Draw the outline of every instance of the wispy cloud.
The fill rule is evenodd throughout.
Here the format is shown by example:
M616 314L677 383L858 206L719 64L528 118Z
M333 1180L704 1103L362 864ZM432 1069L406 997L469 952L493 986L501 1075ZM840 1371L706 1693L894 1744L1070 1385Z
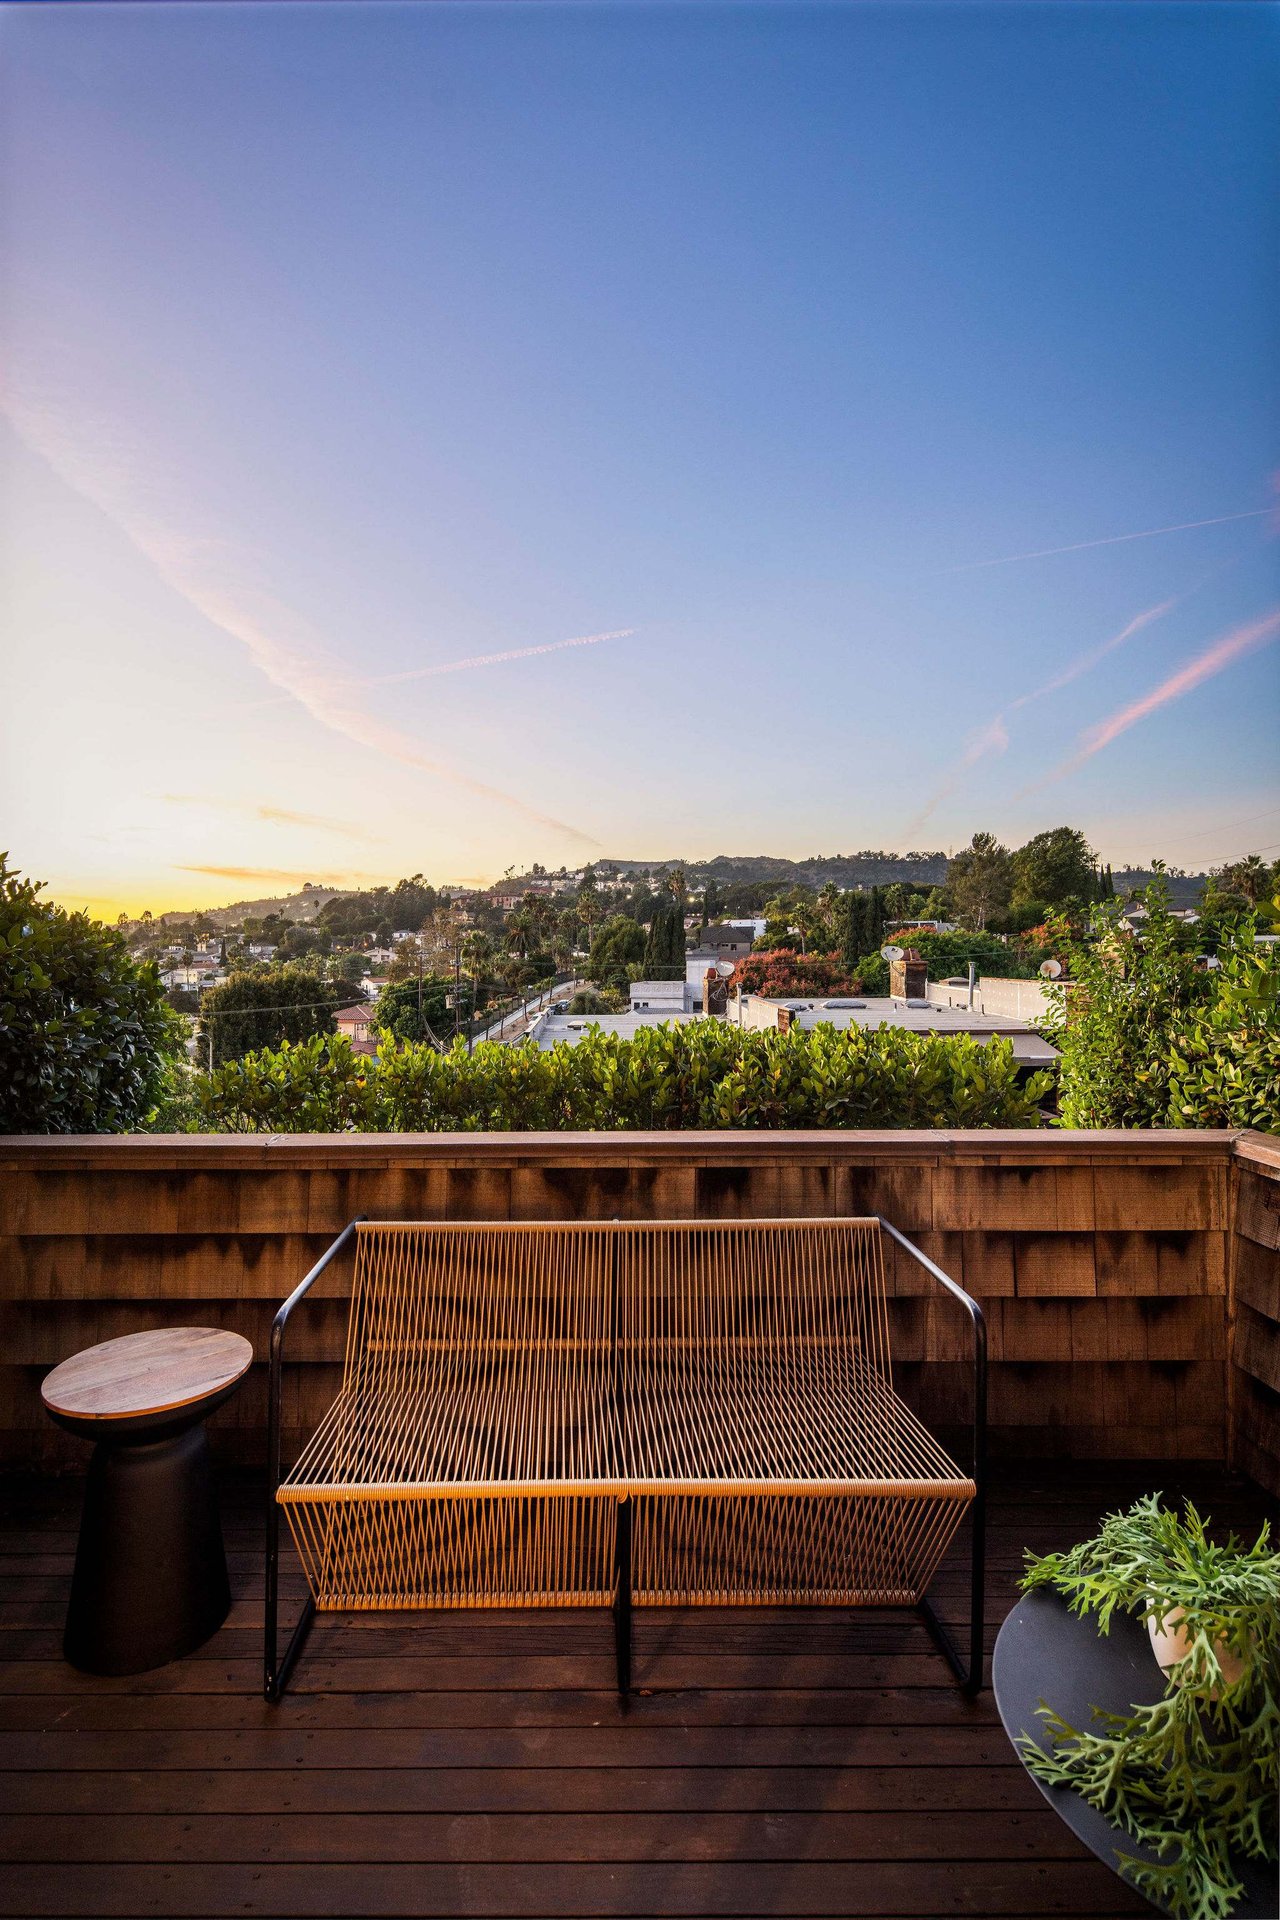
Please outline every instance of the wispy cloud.
M1006 751L1011 741L1006 717L1065 687L1089 671L1143 628L1177 605L1176 595L1141 611L1118 632L1097 646L1078 655L1039 686L1015 699L969 736L962 754L950 768L904 831L910 840L928 820L937 807L954 791L969 771L983 760Z
M1099 664L1102 660L1125 644L1135 634L1173 609L1177 602L1177 596L1172 596L1140 612L1117 633L1096 647L1081 654L1040 686L1010 703L1009 712L1019 710L1066 687Z
M993 558L963 563L941 570L946 573L977 570L1117 544L1163 536L1177 532L1226 524L1273 515L1275 508L1263 508L1254 510L1115 535Z
M1257 620L1233 629L1148 692L1082 732L1077 751L1038 782L1022 790L1019 799L1069 775L1140 722L1167 705L1182 698L1242 658L1273 642L1280 634L1280 607Z
M360 705L351 674L302 618L248 579L244 558L232 546L173 525L153 487L148 494L134 474L144 463L109 429L91 438L67 427L64 414L27 396L8 396L3 411L25 443L69 485L107 517L151 565L163 582L206 620L243 646L256 666L277 689L297 702L319 725L379 755L442 780L470 794L512 810L538 825L591 847L600 844L587 832L423 752L411 735L379 719Z
M196 807L224 815L239 816L261 821L302 827L338 835L368 844L379 844L382 837L357 824L264 803L258 805L197 795L166 793L160 797L168 805Z
M318 886L336 887L341 883L348 885L361 882L384 885L386 876L353 872L342 872L336 875L317 877L315 870L292 870L229 865L174 863L173 871L237 881L297 887L309 881Z
M261 803L254 809L257 818L265 821L314 829L369 843L376 841L380 837L357 825L330 818Z

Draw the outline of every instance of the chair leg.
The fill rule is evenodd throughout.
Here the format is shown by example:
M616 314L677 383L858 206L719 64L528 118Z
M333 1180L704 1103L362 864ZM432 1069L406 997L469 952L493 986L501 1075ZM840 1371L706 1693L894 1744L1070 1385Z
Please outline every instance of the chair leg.
M985 1485L979 1479L977 1495L973 1503L971 1525L969 1656L967 1663L961 1657L949 1631L937 1615L930 1601L926 1598L919 1603L918 1610L931 1637L959 1681L964 1695L974 1697L983 1689L984 1680L985 1511Z
M631 1591L632 1586L631 1545L633 1504L628 1497L618 1502L616 1527L614 1621L617 1683L620 1699L625 1709L631 1691L631 1636L632 1614Z
M314 1598L308 1594L301 1614L291 1636L283 1657L273 1671L273 1648L269 1648L265 1678L264 1693L268 1703L277 1704L281 1698L308 1634L316 1613Z

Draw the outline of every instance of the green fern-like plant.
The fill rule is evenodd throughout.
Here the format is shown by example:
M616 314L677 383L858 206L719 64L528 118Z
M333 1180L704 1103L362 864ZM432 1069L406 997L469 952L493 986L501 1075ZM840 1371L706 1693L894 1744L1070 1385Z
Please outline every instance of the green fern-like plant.
M1277 1855L1277 1796L1280 1791L1280 1554L1271 1550L1267 1526L1248 1549L1233 1536L1217 1545L1189 1501L1182 1519L1152 1494L1105 1520L1098 1536L1064 1553L1028 1558L1023 1590L1050 1587L1064 1597L1074 1613L1095 1615L1099 1632L1107 1633L1116 1609L1162 1626L1172 1613L1189 1643L1189 1652L1168 1677L1163 1699L1123 1716L1094 1709L1094 1730L1076 1729L1043 1703L1040 1712L1053 1743L1049 1752L1025 1738L1021 1750L1030 1772L1047 1784L1070 1788L1158 1856L1155 1864L1121 1853L1117 1856L1132 1884L1180 1920L1227 1920L1244 1890L1231 1866L1230 1855L1274 1860ZM1228 1653L1244 1663L1233 1681L1223 1669Z

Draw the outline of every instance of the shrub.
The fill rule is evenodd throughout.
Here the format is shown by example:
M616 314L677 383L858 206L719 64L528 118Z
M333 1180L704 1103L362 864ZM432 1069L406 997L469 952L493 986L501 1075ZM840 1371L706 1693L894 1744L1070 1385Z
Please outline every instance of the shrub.
M851 973L851 978L856 984L856 991L871 997L887 997L889 990L889 964L878 951L863 956L855 961Z
M345 1040L318 1038L230 1063L202 1080L197 1095L202 1126L218 1132L394 1131L664 1130L685 1128L950 1127L1033 1127L1051 1080L1044 1073L1021 1085L1011 1046L1001 1039L985 1048L967 1037L928 1035L898 1030L754 1033L716 1022L646 1028L630 1040L596 1031L548 1050L481 1042L469 1055L461 1044L442 1054L420 1044L385 1050L377 1059L354 1056Z
M350 1002L351 992L326 983L309 968L292 963L233 973L225 984L208 989L201 1000L197 1044L198 1058L206 1060L212 1036L212 1061L216 1065L257 1050L334 1031L333 1013Z
M1253 918L1240 919L1222 940L1219 969L1208 970L1181 944L1179 924L1169 915L1167 890L1159 875L1144 892L1148 915L1138 938L1121 922L1119 902L1107 901L1093 908L1088 940L1066 939L1063 949L1074 985L1049 989L1055 1013L1045 1030L1061 1051L1061 1123L1076 1128L1247 1125L1280 1132L1280 1017L1277 1010L1277 971L1274 956L1255 947Z
M730 992L751 993L774 997L847 995L860 989L839 952L804 954L788 947L750 953L738 961L730 981Z
M427 974L421 984L421 999L416 978L390 982L381 988L374 1004L374 1024L398 1041L427 1040L453 1028L454 1012L447 1006L447 994L453 990L453 979Z
M156 967L131 961L122 934L81 913L71 913L39 898L41 885L23 880L0 853L0 1131L46 1133L126 1131L144 1125L164 1096L172 1065L181 1052L183 1023L166 1005Z
M1258 949L1253 940L1253 917L1248 916L1219 948L1220 970L1212 974L1213 998L1206 1004L1193 1005L1174 1022L1168 1079L1169 1103L1165 1123L1173 1127L1244 1127L1280 1133L1280 973L1273 950Z
M979 932L949 933L903 927L896 929L891 936L895 944L916 949L928 964L930 979L937 980L966 973L970 962L975 963L980 976L1027 978L1036 973L1039 955L1034 959L988 934Z

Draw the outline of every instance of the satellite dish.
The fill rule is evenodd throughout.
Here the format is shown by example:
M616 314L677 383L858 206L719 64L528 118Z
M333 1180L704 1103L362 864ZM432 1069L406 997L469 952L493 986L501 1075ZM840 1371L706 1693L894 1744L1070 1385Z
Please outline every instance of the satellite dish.
M904 955L904 950L896 945L888 945L880 949L881 957L887 961L892 962L902 959Z
M1056 979L1060 977L1063 971L1061 962L1056 959L1051 958L1044 961L1039 968L1040 975L1048 979Z

